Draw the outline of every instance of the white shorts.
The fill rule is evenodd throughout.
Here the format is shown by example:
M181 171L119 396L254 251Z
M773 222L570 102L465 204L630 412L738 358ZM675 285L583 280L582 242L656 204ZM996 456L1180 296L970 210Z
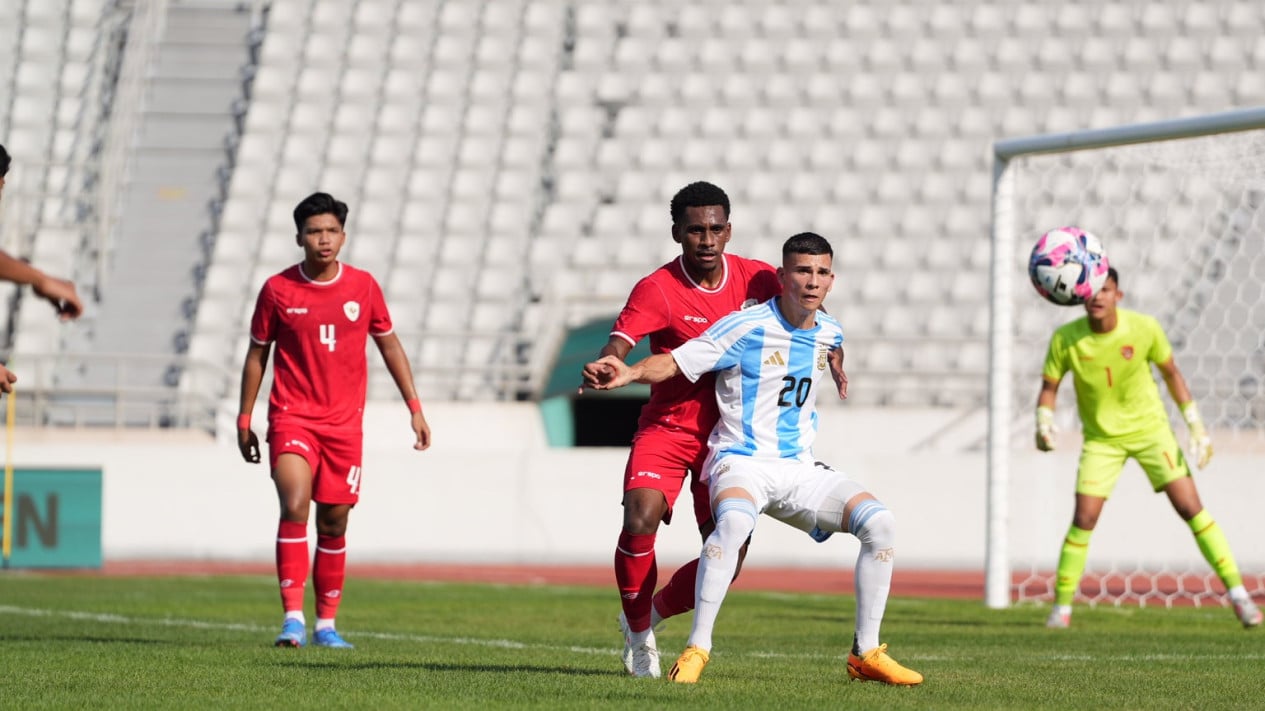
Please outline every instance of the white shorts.
M841 517L844 504L853 497L866 491L861 485L848 479L845 475L822 464L798 460L760 458L732 455L716 461L709 460L707 476L710 496L713 500L719 491L736 487L744 489L754 500L757 510L807 533L819 526L824 530L842 531ZM821 513L827 514L832 525L824 526Z

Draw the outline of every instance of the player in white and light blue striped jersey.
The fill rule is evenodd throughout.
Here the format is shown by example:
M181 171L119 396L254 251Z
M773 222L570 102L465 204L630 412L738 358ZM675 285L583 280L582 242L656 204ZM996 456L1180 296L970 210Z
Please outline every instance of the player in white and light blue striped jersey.
M847 668L851 678L901 685L921 684L922 675L895 662L879 642L879 631L890 589L894 552L895 527L893 514L859 484L813 460L811 447L817 430L816 390L835 350L840 357L843 337L838 321L819 310L834 281L832 248L822 236L803 232L787 240L778 272L783 294L749 310L729 314L699 336L666 353L655 354L631 366L612 356L599 359L590 388L613 389L632 382L657 383L681 373L694 382L706 372L716 371L720 419L709 440L711 451L701 476L707 481L716 525L700 555L693 624L686 649L668 675L678 683L696 683L710 657L714 624L736 569L739 548L753 531L760 512L807 532L849 532L861 542L855 568L856 628ZM846 379L838 383L840 396L846 395Z
M674 350L672 355L681 372L693 382L707 372L718 371L716 390L721 417L709 440L712 461L735 455L812 461L812 446L817 430L816 395L819 382L827 371L829 352L843 345L843 332L837 320L819 311L811 328L799 328L789 323L779 308L779 297L742 311L731 313L698 337Z

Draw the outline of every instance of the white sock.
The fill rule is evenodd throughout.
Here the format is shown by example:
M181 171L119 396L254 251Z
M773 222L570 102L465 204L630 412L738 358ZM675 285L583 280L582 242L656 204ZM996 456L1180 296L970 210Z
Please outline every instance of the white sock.
M862 544L855 564L856 626L855 631L857 648L862 654L879 646L881 624L889 594L893 568L895 530L894 517L889 510L876 500L867 500L860 503L854 510L849 522L849 530Z
M637 647L643 644L647 644L652 647L657 646L652 626L642 631L629 631L629 640L632 647Z
M1070 615L1072 612L1072 605L1054 605L1054 611L1061 615Z
M317 618L315 625L315 630L331 629L335 629L335 622L333 618Z
M703 546L696 581L696 604L688 644L710 651L712 644L712 631L721 606L737 567L740 548L754 530L757 513L754 504L746 499L736 497L723 500L716 507L716 527Z
M1250 599L1250 596L1243 585L1238 585L1228 590L1228 594L1231 600L1235 602L1243 602Z
M303 611L290 611L285 613L284 620L296 620L301 623L305 624L305 616Z
M664 619L652 605L651 629L657 629L659 625L661 625Z

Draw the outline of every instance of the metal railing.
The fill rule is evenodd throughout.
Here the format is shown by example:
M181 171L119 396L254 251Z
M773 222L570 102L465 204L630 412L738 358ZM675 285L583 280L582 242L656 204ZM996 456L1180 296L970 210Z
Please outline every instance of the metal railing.
M166 23L168 0L150 0L135 3L124 34L126 41L110 108L109 127L101 163L100 192L98 207L97 287L100 291L105 285L109 261L123 205L124 186L129 174L135 133L140 129L150 68Z
M178 367L198 375L203 382L229 382L234 376L226 368L209 363L192 361L177 355L110 354L62 353L16 353L6 363L16 374L16 424L30 426L180 428L214 431L220 398L208 389L177 388L159 384L138 386L130 376L138 372L151 372L157 367Z

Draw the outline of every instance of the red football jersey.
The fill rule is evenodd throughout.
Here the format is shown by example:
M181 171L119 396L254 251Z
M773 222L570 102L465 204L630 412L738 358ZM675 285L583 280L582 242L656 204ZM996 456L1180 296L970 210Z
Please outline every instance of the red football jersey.
M724 253L725 275L719 287L708 290L695 283L683 268L680 257L662 266L639 281L632 290L626 304L616 320L611 335L622 338L634 345L648 334L652 354L666 353L703 332L718 319L745 306L762 302L781 292L775 269L767 263ZM683 429L701 434L708 434L718 419L713 372L692 383L680 374L664 382L652 385L650 401L643 407L639 420L639 427L656 424Z
M370 273L340 263L338 275L328 282L311 281L297 264L269 278L259 292L251 323L250 337L255 344L275 343L273 364L274 379L269 401L269 424L292 420L317 428L360 428L367 387L366 338L391 334L393 327L380 286Z

